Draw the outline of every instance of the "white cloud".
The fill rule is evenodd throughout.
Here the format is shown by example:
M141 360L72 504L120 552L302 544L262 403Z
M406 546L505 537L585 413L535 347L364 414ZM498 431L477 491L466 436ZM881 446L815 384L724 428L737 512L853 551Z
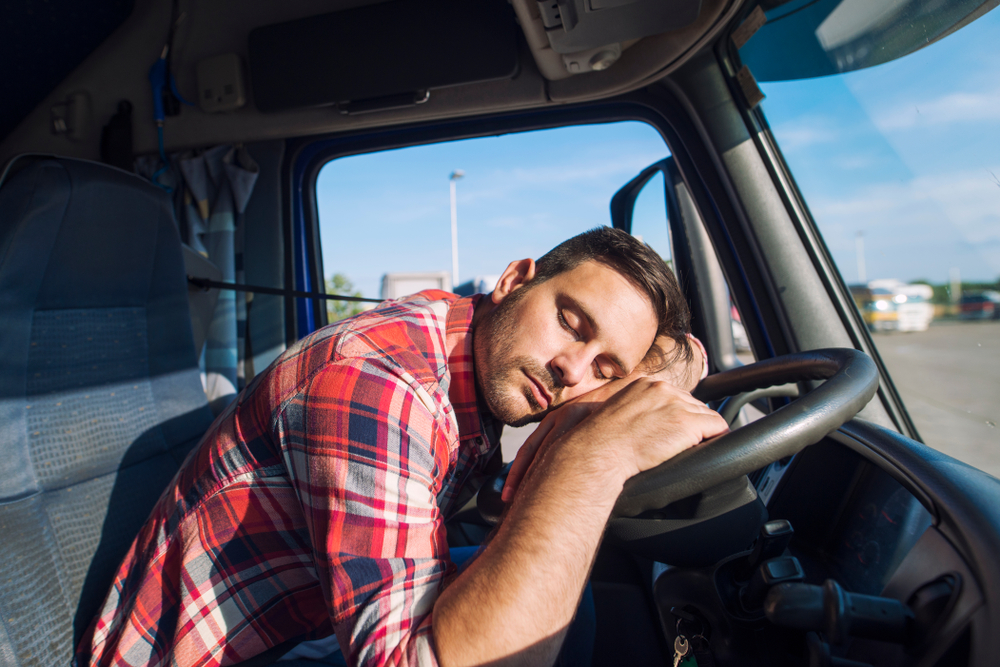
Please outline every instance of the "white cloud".
M989 169L985 168L949 174L918 176L907 182L874 184L866 188L855 197L830 199L812 207L832 217L881 218L887 213L902 211L919 208L919 218L940 219L942 215L956 226L974 228L978 221L1000 215L1000 189ZM991 229L991 233L1000 234L1000 229Z
M904 272L918 276L927 257L945 249L960 246L977 257L982 269L1000 274L1000 187L989 169L983 168L948 174L919 176L905 182L877 183L841 197L814 197L810 203L811 211L834 252L853 253L854 233L864 229L866 237L879 236L885 240L885 248L893 247L891 260L895 266L912 265ZM1000 173L995 167L993 173Z
M835 119L819 116L798 117L792 121L784 122L772 127L772 132L784 152L791 152L819 144L832 142L842 138L842 133L835 132L836 123Z
M853 153L855 154L837 155L831 158L831 164L841 170L847 171L856 170L871 170L883 160L873 153Z
M994 90L967 92L954 92L921 102L902 104L879 110L872 115L872 120L881 131L888 132L918 128L981 121L1000 121L1000 88Z

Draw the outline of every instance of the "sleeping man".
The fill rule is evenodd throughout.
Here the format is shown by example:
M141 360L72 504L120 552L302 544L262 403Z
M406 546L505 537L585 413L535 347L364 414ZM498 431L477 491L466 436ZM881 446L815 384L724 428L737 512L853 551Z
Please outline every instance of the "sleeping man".
M700 345L688 338L689 312L674 277L654 251L622 231L599 227L566 241L538 260L512 261L491 294L462 298L436 290L419 293L316 331L289 349L251 383L215 422L163 495L127 554L99 613L79 645L76 665L265 665L285 657L323 655L355 665L417 665L550 664L555 660L581 597L606 522L625 480L728 428L720 416L688 394L706 366ZM503 495L509 505L504 521L477 557L458 574L447 549L445 522L482 480L498 447L503 424L520 425L544 419L542 426L521 450Z

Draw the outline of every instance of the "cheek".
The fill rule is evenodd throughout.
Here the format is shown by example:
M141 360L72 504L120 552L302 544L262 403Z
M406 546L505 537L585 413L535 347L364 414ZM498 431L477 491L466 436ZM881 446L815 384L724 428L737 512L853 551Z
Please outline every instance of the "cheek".
M515 348L519 349L522 355L532 358L543 366L547 366L562 350L567 341L567 336L564 329L556 323L537 321L525 324L521 331L520 339L514 343Z

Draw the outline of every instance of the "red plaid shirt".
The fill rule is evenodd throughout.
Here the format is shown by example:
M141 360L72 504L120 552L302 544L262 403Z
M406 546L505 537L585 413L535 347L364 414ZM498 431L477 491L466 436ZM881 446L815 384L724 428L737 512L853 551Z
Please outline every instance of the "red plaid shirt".
M318 331L296 344L255 380L216 421L164 493L122 563L102 610L78 648L77 665L232 665L268 651L284 652L300 642L335 635L350 664L435 665L436 661L431 631L433 606L446 575L452 571L443 521L455 507L459 490L470 475L480 473L490 457L473 387L471 323L477 297L463 299L430 290Z

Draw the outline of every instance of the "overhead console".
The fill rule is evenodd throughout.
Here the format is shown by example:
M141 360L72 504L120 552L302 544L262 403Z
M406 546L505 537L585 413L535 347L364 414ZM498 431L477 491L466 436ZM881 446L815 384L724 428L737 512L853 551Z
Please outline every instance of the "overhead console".
M248 38L249 65L256 105L263 113L335 105L343 113L357 113L413 105L427 100L433 89L513 77L517 71L517 28L510 5L504 0L438 0L432 3L397 0L252 29Z
M683 28L691 24L697 19L701 6L701 0L674 0L668 3L661 0L536 0L546 37L553 50L562 56L568 72L572 74L608 69L621 55L623 44L640 38Z
M554 102L578 102L631 91L659 80L712 40L735 15L742 3L738 0L510 0L538 70L547 83L547 97Z

